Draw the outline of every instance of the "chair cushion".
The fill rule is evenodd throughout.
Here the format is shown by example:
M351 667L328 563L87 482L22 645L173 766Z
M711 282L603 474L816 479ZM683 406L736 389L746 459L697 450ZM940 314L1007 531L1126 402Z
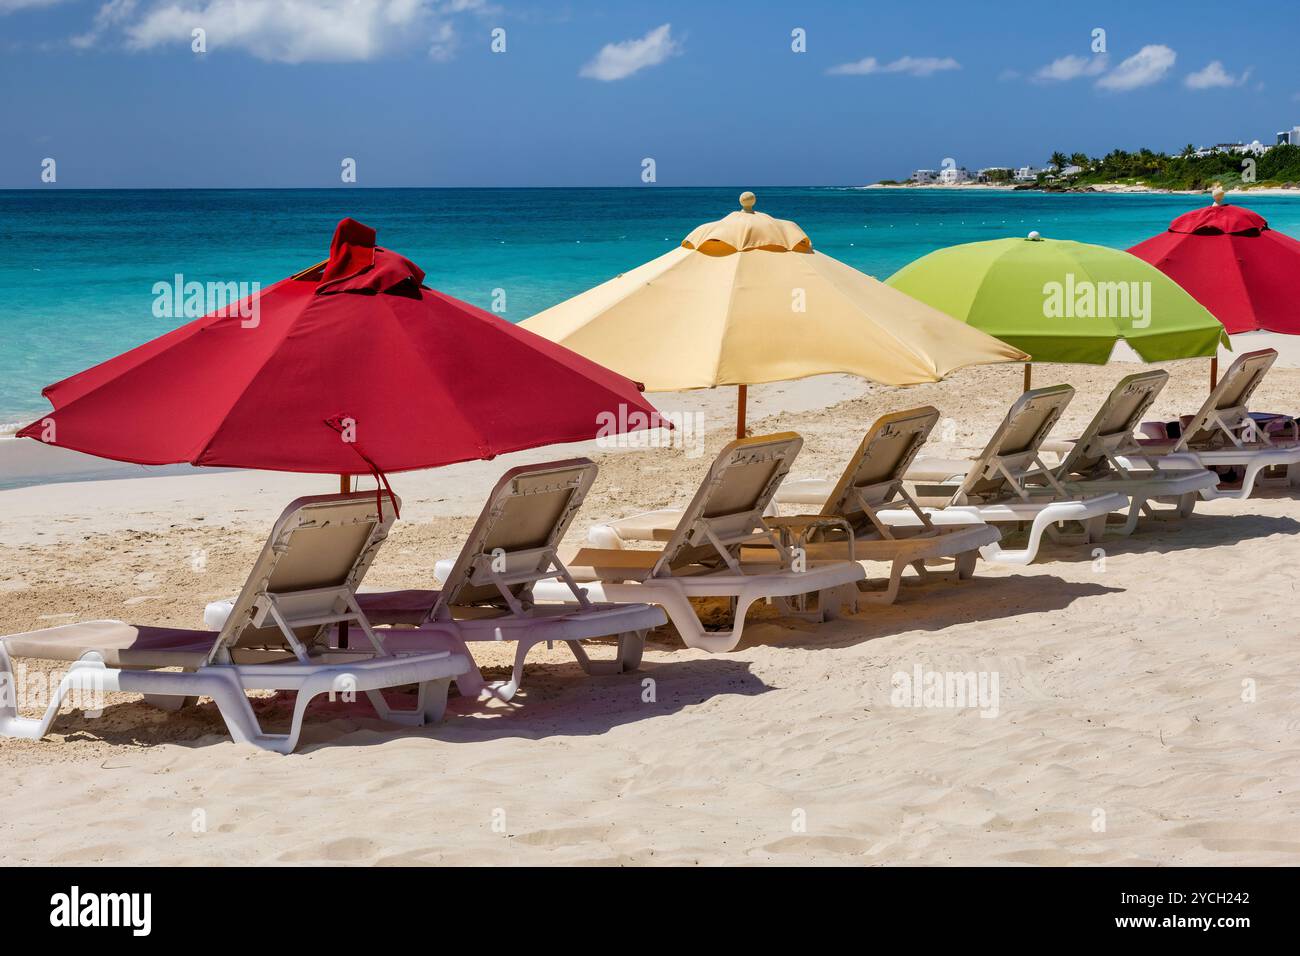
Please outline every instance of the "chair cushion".
M373 625L407 624L416 625L422 624L433 608L439 596L440 591L424 589L408 589L394 591L372 592L357 592L356 597L359 606Z
M91 652L99 653L106 665L113 667L199 667L205 664L218 636L217 632L163 627L136 626L113 620L102 620L65 625L12 635L0 639L11 656L66 661L76 661Z

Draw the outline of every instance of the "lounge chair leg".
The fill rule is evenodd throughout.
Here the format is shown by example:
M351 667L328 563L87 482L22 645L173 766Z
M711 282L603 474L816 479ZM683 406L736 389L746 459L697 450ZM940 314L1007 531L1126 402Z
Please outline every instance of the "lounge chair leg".
M466 652L471 664L471 669L455 678L457 689L461 696L470 699L475 699L482 694L486 686L486 682L482 676L481 670L474 659Z
M1130 535L1135 531L1142 512L1149 509L1146 501L1135 498L1131 500L1126 518L1118 533L1124 536ZM1090 537L1088 543L1098 540Z
M306 710L314 698L319 695L320 691L303 688L297 692L295 702L293 715L289 732L282 740L283 750L273 746L266 749L276 749L285 754L293 752L299 740ZM262 734L262 741L274 741L276 735ZM255 741L260 746L265 746L262 742Z
M526 656L537 642L521 641L517 644L511 679L504 681L489 681L484 680L476 663L469 674L456 678L458 690L462 696L474 700L488 701L493 699L508 702L516 695L522 682Z
M405 726L421 726L427 723L435 723L440 722L445 712L447 698L451 677L417 684L417 699L414 707L409 709L396 709L391 706L380 690L370 690L364 692L379 717L387 722Z
M503 682L491 682L486 684L485 691L486 695L503 701L509 701L516 695L521 685L524 672L526 656L535 644L521 640L518 644L510 680Z
M454 641L453 650L457 653L463 654L470 664L470 669L454 678L459 695L470 700L475 700L482 695L486 687L481 671L466 641L455 631L447 631Z
M421 693L424 698L422 708L425 724L435 724L441 722L445 714L451 679L445 678L421 684Z
M0 643L0 735L26 739L37 739L45 733L48 725L42 726L44 721L20 717L17 709L18 689L10 658L3 643ZM57 714L57 705L53 712Z
M265 734L261 728L243 687L233 673L221 675L220 683L213 682L210 695L217 707L234 742L251 744L260 748L283 754L291 753L295 749L301 729L303 715L310 700L325 688L303 688L298 691L290 733L286 735ZM147 675L133 675L134 680L144 680Z
M721 653L733 650L739 640L738 632L741 628L742 618L733 617L733 628L728 631L706 631L690 602L682 591L665 587L656 591L654 600L662 606L686 646L712 653Z
M855 587L857 601L873 604L886 605L894 603L900 590L902 574L909 563L901 558L893 561L891 567L891 571L887 587L884 591L861 591Z
M643 630L633 632L626 632L619 635L619 658L621 666L621 670L625 672L638 670L642 661L645 642L649 631Z
M955 564L956 576L958 580L967 580L973 577L976 569L979 553L977 550L971 550L958 555L955 560Z
M848 607L848 613L853 614L857 613L860 603L864 597L858 586L858 582L853 582L818 591L818 606L821 621L839 619L844 614L844 608Z
M618 646L615 659L594 661L590 658L580 641L566 641L568 646L585 673L596 676L616 675L637 668L640 662L646 630L632 632L626 632L618 635Z
M984 546L979 550L986 560L1021 566L1030 565L1037 555L1044 533L1049 530L1052 523L1048 516L1048 512L1044 511L1030 522L1026 547L1022 549L1004 549L997 543Z
M1253 491L1260 469L1260 465L1258 463L1247 466L1238 497L1242 500L1249 498Z
M37 740L45 736L57 717L63 702L72 690L85 691L92 695L102 695L105 691L118 690L117 678L121 671L105 667L99 654L92 653L73 664L61 680L42 716L38 718L27 718L17 715L17 688L13 673L11 660L4 647L0 643L0 736Z

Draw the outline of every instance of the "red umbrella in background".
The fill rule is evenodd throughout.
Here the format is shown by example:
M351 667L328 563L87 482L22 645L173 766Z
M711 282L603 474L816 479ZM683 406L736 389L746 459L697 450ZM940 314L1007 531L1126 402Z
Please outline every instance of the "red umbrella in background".
M659 416L632 381L498 317L422 285L425 273L404 257L375 245L375 230L347 218L337 226L328 261L265 289L239 309L208 315L43 390L55 410L18 434L101 457L149 465L175 463L317 473L349 475L429 468L548 444L588 440L604 432L653 426Z
M1220 320L1230 334L1261 330L1300 335L1300 241L1270 229L1263 216L1240 206L1224 204L1222 188L1214 191L1214 204L1176 217L1166 231L1134 246L1127 251L1157 267L1186 290Z

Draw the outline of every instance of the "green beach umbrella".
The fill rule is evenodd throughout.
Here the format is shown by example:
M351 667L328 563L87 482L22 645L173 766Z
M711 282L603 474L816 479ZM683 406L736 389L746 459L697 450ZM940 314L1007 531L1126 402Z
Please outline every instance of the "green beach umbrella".
M1074 241L1044 239L1032 231L1026 239L1012 238L963 244L941 249L915 260L886 280L889 285L1029 353L1034 361L1106 364L1117 340L1124 339L1145 362L1216 356L1219 344L1230 348L1226 331L1216 318L1163 272L1128 252ZM1026 364L1026 388L1031 374Z

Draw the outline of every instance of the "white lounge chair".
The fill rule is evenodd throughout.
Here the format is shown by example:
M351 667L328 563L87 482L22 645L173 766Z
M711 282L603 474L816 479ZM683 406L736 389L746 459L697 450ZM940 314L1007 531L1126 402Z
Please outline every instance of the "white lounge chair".
M297 745L307 704L321 693L365 693L382 719L411 726L441 719L450 680L472 667L466 656L445 651L398 656L385 649L355 601L355 591L392 525L392 509L380 518L374 493L305 497L290 503L275 525L220 631L135 626L111 619L71 624L0 638L0 681L12 681L12 658L36 658L73 662L42 718L20 717L14 701L0 692L0 735L36 739L46 735L68 693L115 691L144 694L147 701L173 710L202 696L213 698L234 740L281 753L290 753ZM289 733L276 735L262 731L245 692L257 689L297 691ZM328 635L340 623L356 624L369 642L365 648L344 652L328 645ZM394 710L383 697L382 690L416 684L419 693L413 709Z
M1045 442L1062 456L1054 472L1057 481L1071 493L1089 494L1113 491L1130 497L1127 519L1120 528L1111 527L1123 534L1131 534L1143 514L1155 519L1185 518L1190 516L1200 495L1218 484L1218 475L1203 468L1163 468L1159 458L1148 461L1122 461L1121 454L1133 445L1133 433L1169 378L1168 372L1156 369L1127 376L1117 384L1079 438L1063 443ZM1158 509L1156 502L1174 504L1172 508Z
M803 548L809 557L890 563L891 569L883 590L865 590L860 601L888 604L896 599L904 572L910 565L923 580L935 577L934 564L951 564L958 580L972 576L980 548L998 543L1001 532L985 523L937 525L922 510L904 486L904 475L940 418L938 410L927 406L886 415L878 419L863 439L828 495L823 487L813 497L808 482L792 494L778 488L777 498L786 511L805 502L821 506L818 514L769 517L767 523L785 535L787 546ZM879 517L880 511L890 509L906 506L917 515L919 523L916 527L893 526Z
M558 547L597 475L597 466L586 458L512 468L498 481L456 561L437 563L441 589L359 593L357 600L373 625L414 625L419 631L382 630L383 644L391 650L456 649L470 656L466 641L517 641L513 671L510 681L486 683L472 673L457 681L462 694L488 695L509 701L519 689L528 652L539 643L564 642L587 674L614 674L638 668L647 632L668 622L662 608L644 603L592 603L577 585L558 555ZM617 636L617 655L613 661L591 661L581 641ZM572 603L541 604L533 598L537 582L556 579Z
M1282 471L1286 485L1300 488L1300 443L1293 439L1274 440L1265 429L1257 428L1249 412L1249 400L1278 356L1276 350L1264 349L1240 355L1223 375L1196 414L1182 421L1179 436L1174 438L1163 437L1164 426L1145 422L1141 428L1147 437L1135 437L1115 456L1123 467L1150 467L1157 459L1165 469L1240 469L1242 474L1240 486L1235 488L1222 484L1200 491L1203 498L1247 499L1258 481L1271 470Z
M1073 495L1061 485L1040 457L1041 445L1073 395L1073 388L1064 385L1028 391L1013 404L981 453L974 459L919 459L906 471L913 495L929 522L937 526L970 524L1013 525L1028 524L1028 541L1025 548L1011 549L994 542L979 549L984 560L1022 566L1034 561L1045 533L1058 540L1091 542L1100 538L1108 514L1126 509L1129 498L1117 493ZM893 526L921 527L924 519L910 508L876 512L878 519ZM815 479L790 484L791 499L807 505L821 487ZM1067 523L1081 525L1082 534L1067 535L1059 529Z
M569 570L593 600L644 601L662 605L687 645L714 653L732 650L740 642L746 612L755 601L773 599L785 610L823 620L838 613L845 603L856 610L857 583L866 577L859 563L844 560L804 562L783 544L779 533L765 522L763 514L803 442L797 434L785 433L737 440L726 446L711 466L697 493L659 549L584 548L569 561ZM732 598L735 618L728 630L707 631L689 601L693 598ZM550 600L573 600L568 583L542 582L533 589L538 598ZM742 556L742 546L767 541L773 549L764 561L750 561ZM816 595L816 611L809 610L807 596Z

